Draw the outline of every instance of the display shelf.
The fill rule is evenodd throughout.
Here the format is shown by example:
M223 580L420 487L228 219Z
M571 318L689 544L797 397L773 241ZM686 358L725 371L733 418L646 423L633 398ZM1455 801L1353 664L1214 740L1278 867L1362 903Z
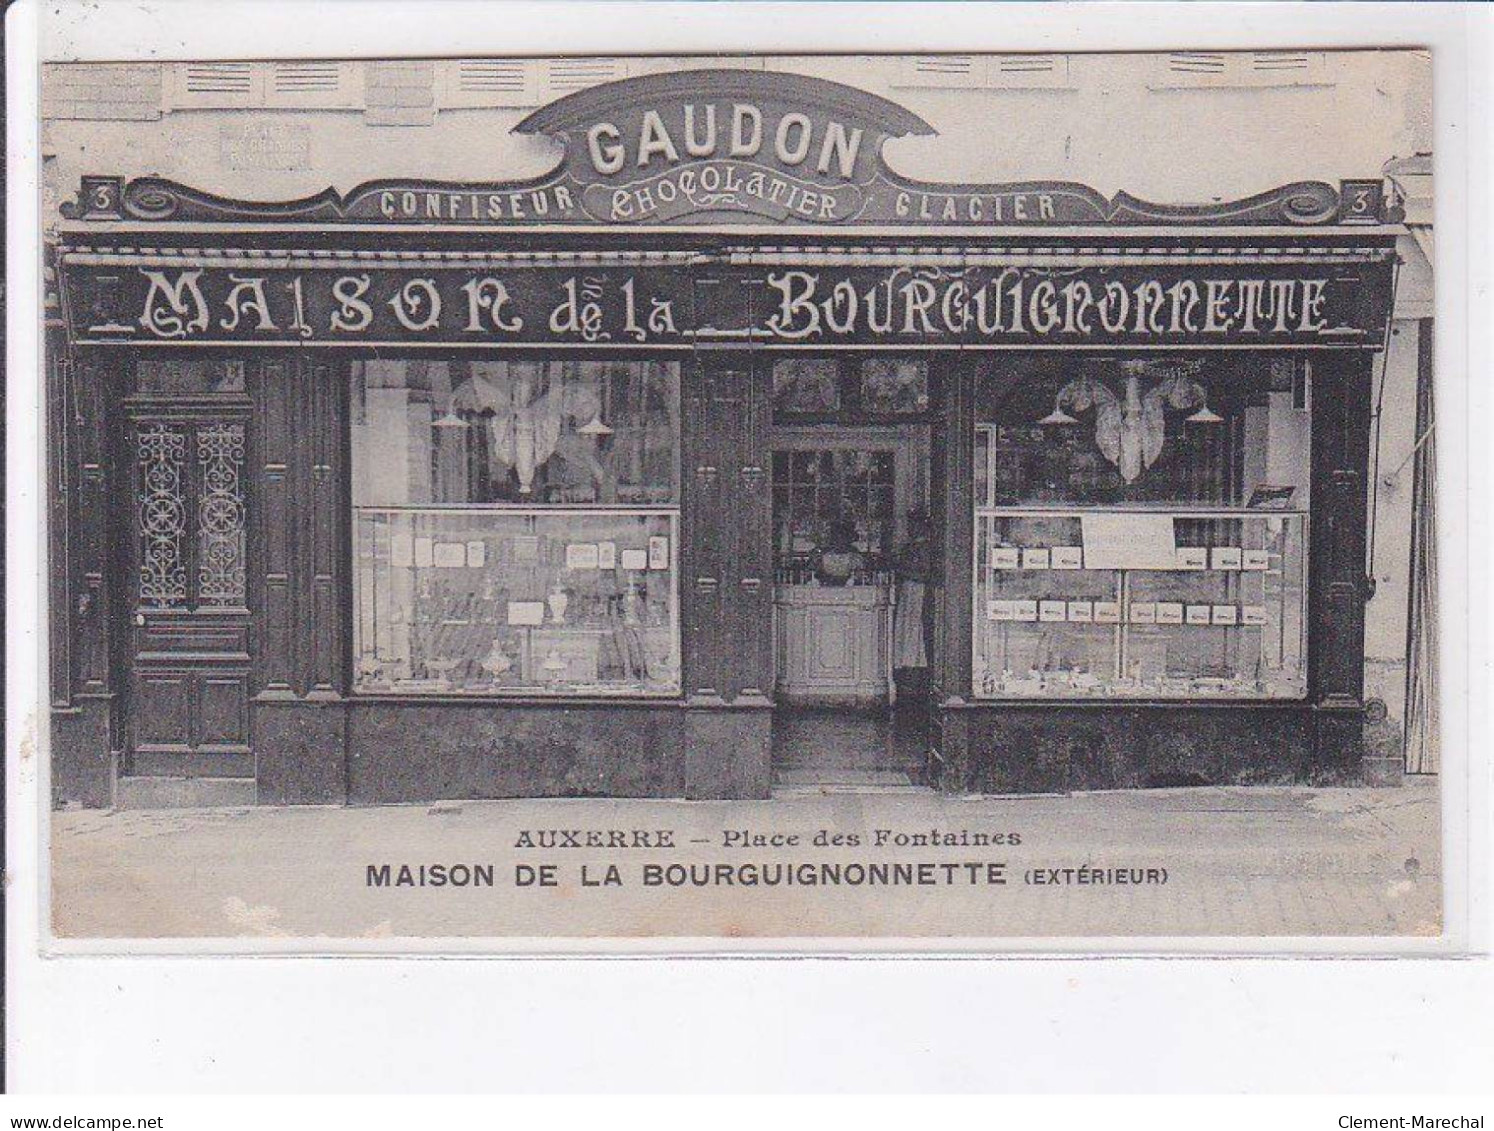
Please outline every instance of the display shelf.
M1306 695L1306 515L1299 511L1268 511L1237 508L1024 508L979 508L976 521L973 693L977 698L1296 699Z
M355 545L359 581L355 611L355 691L371 694L420 695L668 696L680 693L677 563L678 517L675 511L644 508L575 509L447 507L361 507L355 510Z

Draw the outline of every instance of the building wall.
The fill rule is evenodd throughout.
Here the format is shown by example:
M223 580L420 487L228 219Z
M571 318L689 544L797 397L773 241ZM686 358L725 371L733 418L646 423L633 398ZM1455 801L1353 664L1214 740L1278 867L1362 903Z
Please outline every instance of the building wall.
M481 180L532 176L547 171L560 156L555 142L509 132L530 109L597 82L682 67L768 67L841 81L889 98L928 120L939 136L893 140L887 150L888 163L912 178L988 183L1029 179L1063 179L1167 202L1203 202L1236 198L1299 180L1375 176L1390 158L1430 150L1430 55L1394 52L1211 55L1131 55L726 59L602 59L314 64L233 64L222 74L185 64L53 64L44 72L44 150L48 194L54 200L73 194L80 173L156 174L241 198L286 199L383 176Z
M1413 516L1414 450L1417 444L1417 381L1421 344L1421 321L1433 315L1432 271L1424 253L1412 237L1404 237L1398 249L1402 261L1397 277L1396 315L1375 382L1376 394L1371 481L1371 574L1376 588L1366 611L1366 698L1378 698L1385 703L1390 727L1398 737L1406 730L1407 645L1410 605Z

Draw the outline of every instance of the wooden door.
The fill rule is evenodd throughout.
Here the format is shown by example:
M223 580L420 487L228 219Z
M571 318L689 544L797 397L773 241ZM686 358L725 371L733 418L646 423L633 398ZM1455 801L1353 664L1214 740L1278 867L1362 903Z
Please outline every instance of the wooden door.
M247 414L216 407L210 410L140 408L132 411L125 440L130 489L119 501L129 511L120 525L130 532L125 593L131 623L126 772L139 775L250 777L254 773L249 710L249 620L246 561L247 501L244 484Z

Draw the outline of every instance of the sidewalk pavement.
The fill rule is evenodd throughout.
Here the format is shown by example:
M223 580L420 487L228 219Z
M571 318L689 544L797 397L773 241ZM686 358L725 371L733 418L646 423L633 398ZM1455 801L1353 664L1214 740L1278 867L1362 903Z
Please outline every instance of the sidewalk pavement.
M955 799L928 793L853 793L751 802L588 800L448 802L430 806L85 812L53 814L53 924L58 937L343 939L621 936L1023 938L1077 936L1436 936L1441 924L1441 864L1437 778L1409 778L1401 788L1213 788ZM438 863L450 879L493 875L492 886L434 884ZM417 880L425 864L426 886L395 884L404 865ZM546 875L553 885L515 882ZM376 884L385 863L390 884Z

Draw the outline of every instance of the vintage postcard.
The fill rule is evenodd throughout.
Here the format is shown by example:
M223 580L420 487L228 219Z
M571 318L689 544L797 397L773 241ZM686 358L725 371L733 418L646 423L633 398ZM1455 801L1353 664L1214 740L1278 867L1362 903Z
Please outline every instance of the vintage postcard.
M1439 725L1431 53L1421 49L1132 53L204 59L44 65L41 110L45 302L51 932L55 946L441 950L657 949L1412 948L1444 938Z

